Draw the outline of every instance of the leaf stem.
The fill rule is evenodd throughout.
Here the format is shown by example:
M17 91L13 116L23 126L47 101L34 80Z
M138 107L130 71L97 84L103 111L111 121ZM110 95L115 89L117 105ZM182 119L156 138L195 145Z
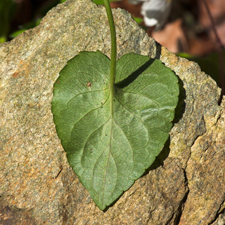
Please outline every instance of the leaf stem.
M110 28L111 38L111 61L110 72L109 83L111 94L111 98L113 98L113 92L115 79L116 67L116 59L117 53L116 38L116 34L114 22L111 7L109 1L110 0L103 0L104 6L105 6L108 19Z

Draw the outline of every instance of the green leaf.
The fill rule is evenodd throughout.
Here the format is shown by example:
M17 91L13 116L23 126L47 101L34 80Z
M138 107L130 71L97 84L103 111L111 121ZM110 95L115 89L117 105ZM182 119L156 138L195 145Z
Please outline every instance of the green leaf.
M116 82L112 99L110 96L109 84L110 60L98 50L97 52L81 52L67 63L61 72L59 77L54 85L54 94L52 102L52 110L57 132L63 146L66 152L69 163L99 208L102 210L113 202L137 180L153 162L162 149L169 136L169 132L172 126L171 122L174 117L174 110L177 104L179 91L178 83L178 79L170 69L166 67L158 60L153 60L146 56L137 55L133 53L126 54L117 61L116 74Z
M104 5L103 0L92 0L95 4L99 5L103 5L103 3ZM120 1L122 0L109 0L109 2L113 2Z
M143 19L138 17L134 17L133 15L133 19L139 24L143 22Z

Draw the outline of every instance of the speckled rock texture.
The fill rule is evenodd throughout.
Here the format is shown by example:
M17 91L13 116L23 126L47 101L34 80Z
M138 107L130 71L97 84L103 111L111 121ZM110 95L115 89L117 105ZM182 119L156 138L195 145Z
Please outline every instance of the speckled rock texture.
M160 59L177 74L180 79L180 101L176 111L176 116L170 137L163 150L152 167L127 191L110 207L104 212L99 210L68 164L62 147L56 133L51 110L51 104L53 84L59 75L60 70L65 66L67 61L83 50L90 51L99 50L110 56L110 33L104 7L94 5L90 0L70 0L54 8L44 17L39 26L23 33L9 43L0 44L0 187L0 224L33 224L68 225L73 224L82 225L86 224L107 225L156 225L177 224L188 225L207 224L220 225L225 224L225 100L220 98L220 90L212 79L200 70L199 66L193 62L177 57L148 37L127 12L119 9L113 11L116 25L118 50L118 57L125 53L132 52L149 56Z

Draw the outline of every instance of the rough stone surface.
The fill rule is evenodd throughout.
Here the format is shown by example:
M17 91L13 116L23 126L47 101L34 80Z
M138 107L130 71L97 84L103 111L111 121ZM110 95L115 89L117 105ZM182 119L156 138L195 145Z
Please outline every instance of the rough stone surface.
M110 35L104 7L98 7L89 0L69 0L63 4L60 4L48 13L39 26L23 33L9 43L0 44L0 170L0 224L80 224L105 224L109 225L126 224L142 225L173 224L209 224L218 225L225 224L225 99L220 104L220 90L212 79L200 70L197 64L176 56L157 44L139 27L127 12L119 9L114 11L117 34L118 56L130 52L146 55L160 59L177 74L180 79L180 100L170 138L155 164L117 201L103 213L98 209L67 163L66 157L56 133L51 112L51 104L53 84L67 61L83 50L94 51L99 50L110 56Z

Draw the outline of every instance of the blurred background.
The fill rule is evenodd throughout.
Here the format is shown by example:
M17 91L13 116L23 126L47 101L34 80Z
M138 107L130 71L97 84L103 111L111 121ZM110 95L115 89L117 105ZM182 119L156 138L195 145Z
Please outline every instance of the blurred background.
M149 0L144 2L139 0L119 0L111 1L111 5L114 9L118 7L125 9L132 14L133 18L145 29L149 36L153 37L158 42L167 48L172 52L181 56L197 62L204 71L215 79L219 86L223 88L223 94L225 90L224 78L225 64L225 53L223 47L225 44L225 0ZM9 41L24 31L38 25L40 21L50 9L67 0L0 0L0 43ZM97 4L102 4L102 0L92 0ZM211 14L212 20L210 19Z

